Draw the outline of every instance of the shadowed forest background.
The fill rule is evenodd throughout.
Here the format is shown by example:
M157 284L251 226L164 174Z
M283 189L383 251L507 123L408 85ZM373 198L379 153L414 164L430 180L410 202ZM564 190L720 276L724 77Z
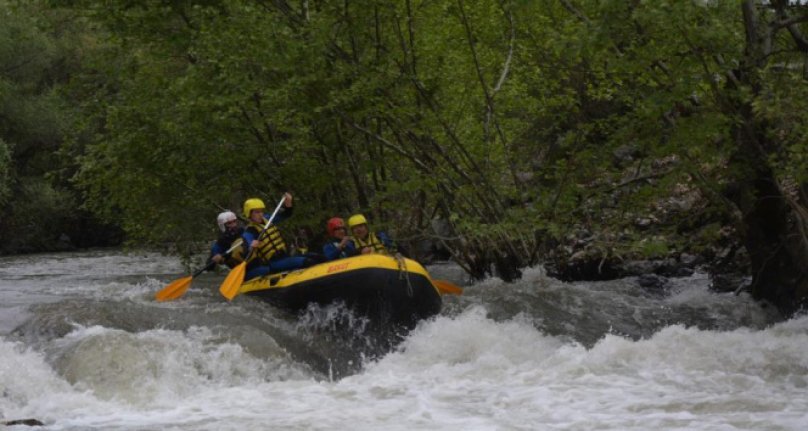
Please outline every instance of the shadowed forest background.
M257 196L274 203L286 189L296 196L296 211L285 233L316 242L328 217L364 212L374 228L387 230L421 259L448 255L475 278L495 274L507 280L519 277L519 269L542 263L561 278L605 278L626 275L625 262L649 261L702 264L716 274L735 272L751 277L751 292L791 314L808 299L808 9L797 1L565 0L507 1L258 0L28 1L0 0L0 249L7 254L126 243L189 255L215 236L215 215L223 208L238 209L245 198Z

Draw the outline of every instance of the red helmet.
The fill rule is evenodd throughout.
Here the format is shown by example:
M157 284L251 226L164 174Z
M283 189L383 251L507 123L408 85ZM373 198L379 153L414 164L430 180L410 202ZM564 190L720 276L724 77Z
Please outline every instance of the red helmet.
M335 230L339 228L345 228L345 223L343 219L338 217L334 217L329 219L327 223L327 232L329 236L333 236Z

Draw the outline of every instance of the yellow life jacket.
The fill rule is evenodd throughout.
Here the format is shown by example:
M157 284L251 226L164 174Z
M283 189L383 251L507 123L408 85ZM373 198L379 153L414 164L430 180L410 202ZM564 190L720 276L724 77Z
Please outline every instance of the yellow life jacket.
M286 249L286 245L278 229L274 224L270 225L264 233L259 236L264 227L266 220L264 220L262 225L252 222L249 223L246 229L258 237L259 243L258 247L253 251L253 255L263 263L268 263L275 254L282 254Z
M359 238L354 236L353 240L356 246L357 251L361 251L364 247L371 247L374 253L384 254L388 255L390 254L387 250L383 243L379 240L375 233L369 232L367 237L364 241Z

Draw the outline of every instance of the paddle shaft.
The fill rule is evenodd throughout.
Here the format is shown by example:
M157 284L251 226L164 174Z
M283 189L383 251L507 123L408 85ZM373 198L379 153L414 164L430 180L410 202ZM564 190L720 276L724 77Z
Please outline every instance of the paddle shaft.
M223 258L227 256L235 250L235 249L243 244L243 240L239 238L235 240L230 248L222 254ZM192 278L194 278L199 275L203 272L215 266L216 262L211 260L208 264L193 273Z
M157 292L156 297L157 301L166 301L176 299L182 296L190 286L192 280L206 270L213 267L216 263L212 260L203 267L194 272L191 276L176 280L158 292ZM234 249L242 244L243 240L240 239L235 241L231 248L224 253L225 256L231 253Z
M216 263L217 262L211 261L207 264L207 265L199 269L192 274L192 278L194 278L201 274L203 272L214 267Z

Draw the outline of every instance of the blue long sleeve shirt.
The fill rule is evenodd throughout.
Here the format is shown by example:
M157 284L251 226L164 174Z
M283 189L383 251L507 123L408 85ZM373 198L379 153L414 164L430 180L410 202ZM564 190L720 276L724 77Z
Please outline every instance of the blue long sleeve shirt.
M335 238L330 238L328 243L323 246L323 254L327 260L335 260L341 258L349 257L357 254L357 251L355 245L352 241L347 242L345 248L341 250L337 245L342 241Z

